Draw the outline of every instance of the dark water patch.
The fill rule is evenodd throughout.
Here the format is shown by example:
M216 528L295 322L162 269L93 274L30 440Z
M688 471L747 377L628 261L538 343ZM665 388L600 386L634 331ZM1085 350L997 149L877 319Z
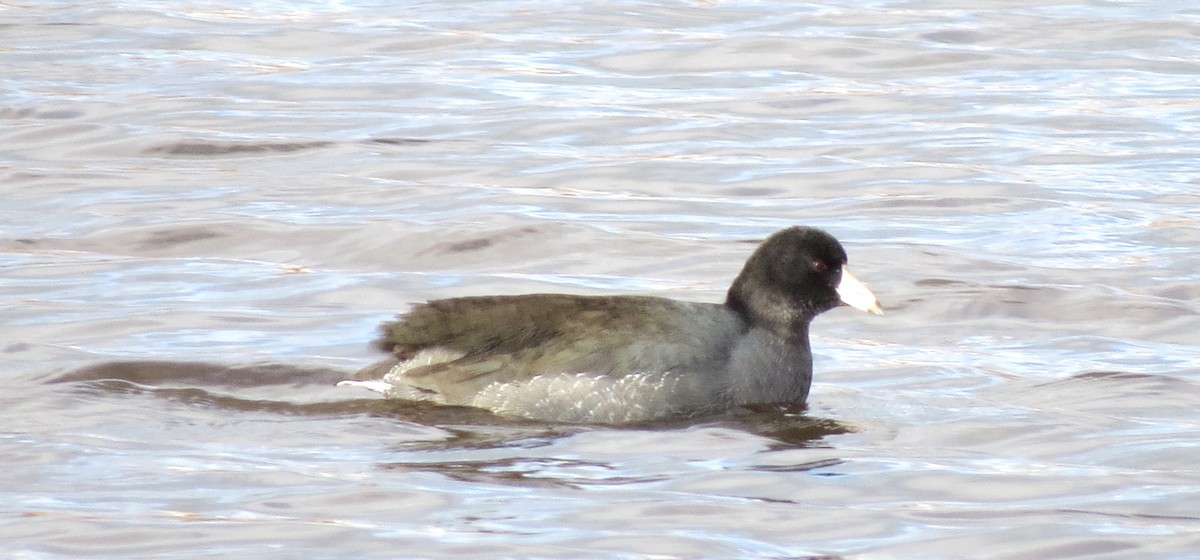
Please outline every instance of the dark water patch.
M320 367L305 367L277 364L255 364L233 365L205 362L148 361L117 361L90 365L64 373L52 379L50 383L88 382L113 380L148 386L165 383L182 383L207 387L260 387L274 385L288 385L296 387L318 384L331 385L345 378L346 372Z
M417 256L423 257L431 255L450 255L478 251L490 248L500 243L513 242L526 238L531 235L544 235L542 229L530 226L515 228L510 228L490 233L485 236L476 237L464 240L438 243L417 253Z
M1011 273L1009 282L992 282L941 277L916 279L899 300L887 302L889 311L920 309L926 314L947 322L973 321L978 326L991 323L1009 330L1020 324L1018 331L1023 334L1051 331L1103 336L1123 339L1134 335L1144 340L1172 343L1194 343L1199 340L1195 334L1200 327L1200 312L1193 301L1149 295L1133 287L1117 287L1094 283L1078 284L1051 284L1019 276L1044 275L1039 269ZM1095 275L1075 274L1080 281L1095 281ZM1186 296L1191 290L1178 290Z
M343 401L304 403L245 398L223 394L199 388L160 387L148 386L116 379L104 379L85 383L79 387L82 393L97 396L137 396L146 395L191 407L249 413L265 413L289 416L340 416L356 414L391 415L393 407L386 402L375 399L358 399Z
M642 477L621 475L622 470L617 466L603 462L553 457L505 457L492 460L431 462L400 462L381 465L385 469L393 471L437 472L455 481L533 487L560 487L575 488L593 484L613 485L652 482L664 480L665 476Z
M992 38L991 35L979 32L975 30L961 29L946 29L940 31L925 33L919 36L926 40L939 43L952 44L975 44L984 42Z
M1065 514L1071 514L1094 515L1104 517L1110 517L1120 519L1145 520L1156 522L1171 521L1200 523L1200 515L1176 515L1160 513L1130 513L1081 509L1073 509L1067 508L1058 510L1058 511Z
M1099 409L1106 407L1114 411L1124 408L1138 409L1143 405L1139 400L1159 398L1159 410L1152 409L1142 412L1162 414L1165 406L1193 399L1200 404L1200 386L1191 377L1200 373L1200 371L1181 371L1171 375L1114 370L1110 371L1089 371L1078 373L1062 379L1036 385L1035 389L1054 396L1053 406L1064 406L1071 405L1074 410Z
M151 250L167 248L189 243L220 238L224 234L202 227L189 227L185 226L177 229L152 231L140 244L139 250Z
M501 449L535 449L549 446L558 440L589 429L589 427L555 425L499 416L481 409L439 406L426 403L403 403L425 409L420 415L414 410L403 410L403 416L393 415L394 419L434 426L444 430L449 434L445 439L411 442L405 442L395 447L398 452L454 452L463 450L482 451Z
M1089 381L1093 380L1106 381L1110 380L1114 381L1139 380L1157 380L1164 379L1163 376L1139 373L1120 371L1090 371L1073 375L1069 378L1044 384L1046 386L1051 386L1067 384L1072 384L1083 381Z
M72 109L41 109L30 107L15 108L11 107L0 107L0 119L28 119L51 120L60 120L78 118L83 116L84 112Z
M924 279L919 279L913 282L914 286L925 287L938 287L936 288L966 285L969 283L958 280L939 278L928 278Z
M739 408L727 413L719 425L756 435L770 440L769 449L774 450L823 446L822 440L830 436L853 433L858 430L851 424L834 419L811 416L804 412L804 407L796 407L792 405L754 405Z
M775 465L765 465L767 464L754 465L750 468L756 471L769 472L808 472L833 467L845 463L840 459L823 459L819 460L804 462L795 464Z
M431 143L433 140L417 138L375 138L368 140L369 143L391 145L417 145Z
M613 488L670 482L689 473L708 473L728 470L770 473L809 473L841 464L841 459L815 459L807 455L773 454L777 449L802 449L816 442L816 437L805 441L785 443L770 440L770 430L758 429L746 414L743 422L680 423L633 427L537 425L532 423L484 426L459 426L450 429L454 436L441 440L406 442L395 448L401 459L380 464L383 471L412 473L435 472L453 481L504 487L580 489L591 487ZM728 457L748 454L744 460L752 462L757 457L770 462L745 465L724 464ZM739 494L740 499L786 503L790 500ZM707 458L678 459L696 453L696 445L703 448ZM827 421L797 418L796 423L829 425Z
M203 157L269 154L287 154L329 147L339 144L338 142L317 140L315 141L270 142L229 142L207 141L183 141L160 145L143 150L147 154L163 154L175 156L199 156ZM395 138L372 138L363 142L368 144L394 146L415 146L434 142L434 140L415 138L397 137ZM0 112L0 119L5 116Z
M210 156L251 155L275 153L291 153L316 149L331 146L335 142L323 141L304 142L239 143L224 142L177 142L147 149L144 153L151 154L160 154L186 156Z

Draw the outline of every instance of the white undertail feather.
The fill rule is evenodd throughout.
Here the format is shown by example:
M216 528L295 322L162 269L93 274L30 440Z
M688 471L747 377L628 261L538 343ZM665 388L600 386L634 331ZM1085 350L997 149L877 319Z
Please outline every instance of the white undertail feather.
M436 347L420 351L410 359L400 362L392 367L380 380L367 380L363 381L345 380L336 384L340 387L355 387L370 390L391 398L400 398L412 400L436 400L436 396L412 387L401 381L401 377L404 372L413 368L427 366L438 363L448 362L462 358L465 353L440 347Z
M390 383L378 380L370 381L342 380L335 385L338 387L355 387L365 389L382 394L386 396L392 387Z

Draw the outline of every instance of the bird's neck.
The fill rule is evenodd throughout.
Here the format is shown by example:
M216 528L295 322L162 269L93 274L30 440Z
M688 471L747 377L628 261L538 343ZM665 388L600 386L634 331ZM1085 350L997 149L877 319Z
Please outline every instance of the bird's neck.
M724 304L741 317L749 327L765 330L784 340L795 341L802 341L807 344L809 326L812 318L802 313L796 312L793 307L783 302L771 302L757 301L757 305L753 305L739 292L731 289ZM755 311L756 309L769 311L765 313Z

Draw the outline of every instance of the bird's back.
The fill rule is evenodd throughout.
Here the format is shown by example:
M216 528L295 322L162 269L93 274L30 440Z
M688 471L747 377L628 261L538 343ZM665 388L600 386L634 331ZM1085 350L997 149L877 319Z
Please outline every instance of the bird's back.
M486 389L502 384L525 383L537 377L581 374L617 379L632 375L649 376L685 372L699 384L723 374L734 344L746 328L740 318L722 305L676 301L663 298L634 296L585 296L549 294L476 297L436 300L416 307L396 321L384 324L377 345L395 355L388 382L410 385L417 393L409 395L452 404L469 404ZM620 387L632 387L630 379Z

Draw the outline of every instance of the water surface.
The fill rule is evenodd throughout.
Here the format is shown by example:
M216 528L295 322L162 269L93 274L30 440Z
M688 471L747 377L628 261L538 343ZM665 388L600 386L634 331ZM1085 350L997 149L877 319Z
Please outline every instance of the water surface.
M49 2L0 6L0 197L1 451L8 474L0 485L0 551L11 557L364 558L425 557L903 558L1189 558L1200 548L1200 200L1195 173L1200 131L1200 10L1187 1L1109 3L883 1L863 3L689 2L117 2L92 4ZM799 223L827 228L847 244L855 274L870 284L888 311L881 319L837 309L814 322L815 384L805 416L756 411L697 421L616 429L511 421L475 411L389 403L332 383L376 358L368 344L378 323L426 298L537 291L656 295L717 302L755 243L777 229Z

